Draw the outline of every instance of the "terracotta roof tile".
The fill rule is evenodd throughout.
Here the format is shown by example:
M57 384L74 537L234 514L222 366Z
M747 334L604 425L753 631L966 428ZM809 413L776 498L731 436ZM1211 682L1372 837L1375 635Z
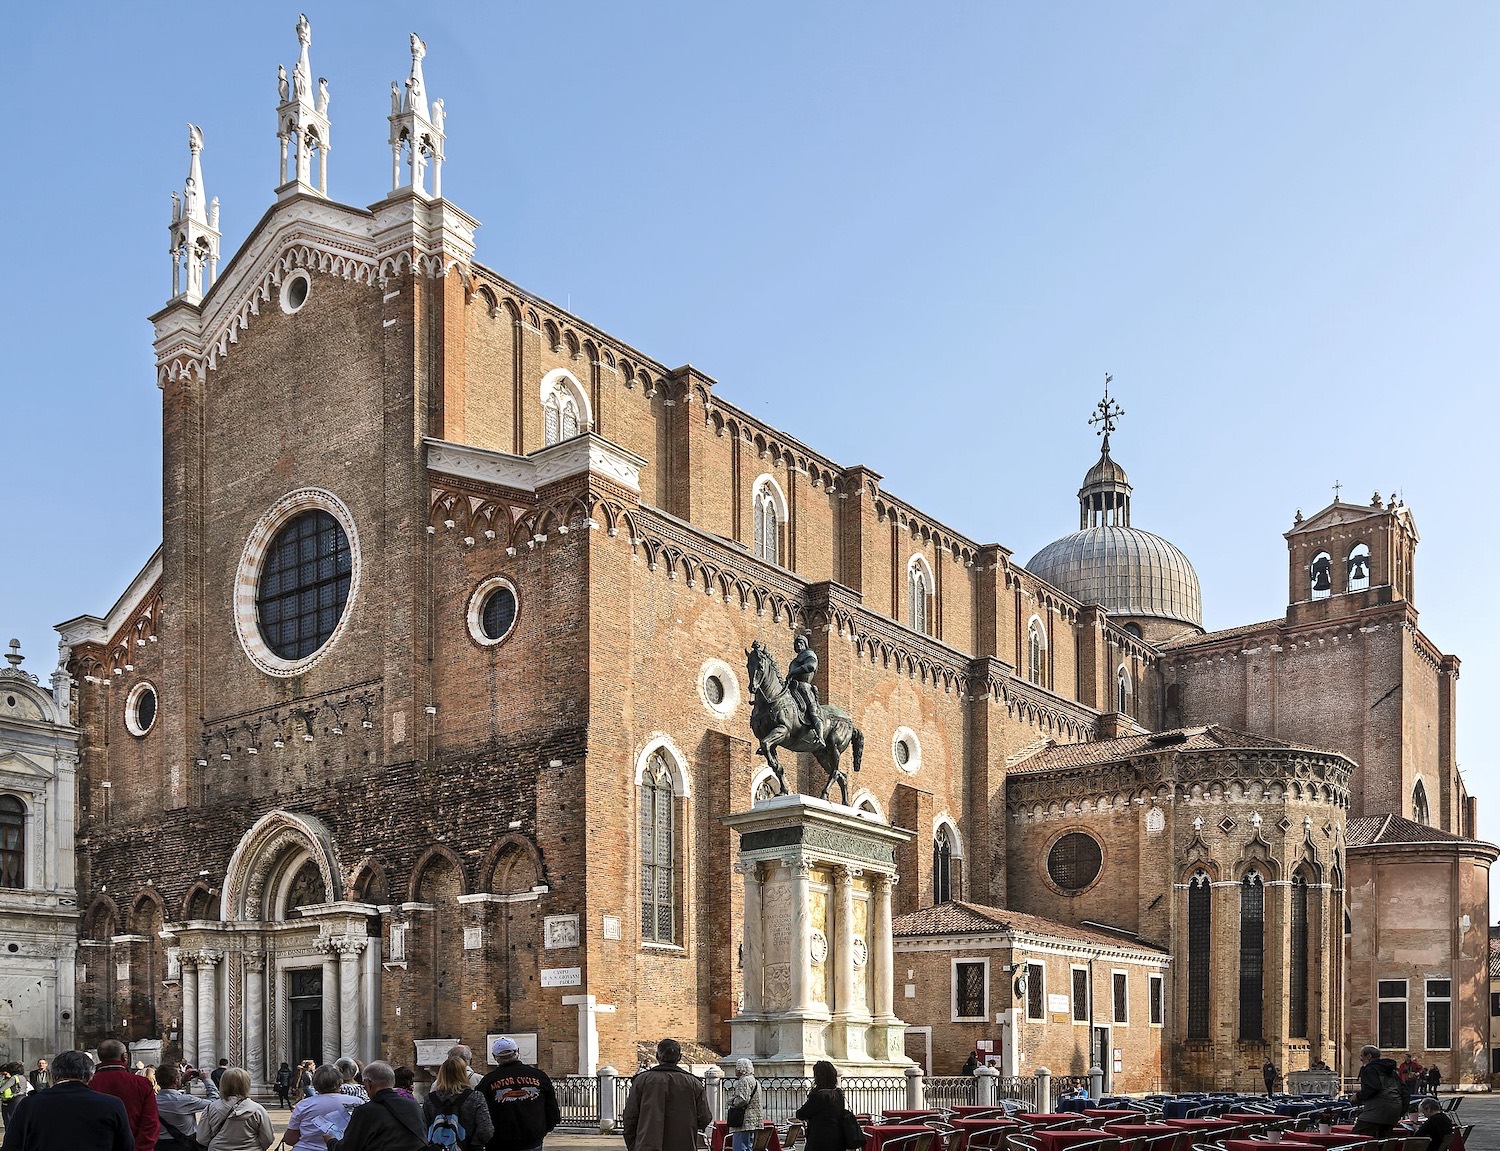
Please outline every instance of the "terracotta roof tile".
M1276 619L1200 634L1190 634L1179 636L1158 645L1161 650L1174 651L1202 644L1207 644L1264 631L1274 631L1284 626L1285 619Z
M1348 847L1361 847L1379 844L1450 842L1468 842L1465 838L1451 833L1391 814L1353 818L1347 822L1345 841Z
M1011 766L1013 772L1023 773L1079 767L1118 761L1136 756L1175 751L1191 751L1233 748L1287 750L1308 750L1320 755L1334 754L1316 749L1301 749L1283 741L1234 731L1215 725L1205 727L1178 729L1086 743L1037 747L1036 752Z
M1019 912L960 901L950 901L901 916L893 920L893 934L897 937L985 934L1008 932L1047 937L1099 946L1124 947L1166 953L1126 932L1117 933L1070 925Z

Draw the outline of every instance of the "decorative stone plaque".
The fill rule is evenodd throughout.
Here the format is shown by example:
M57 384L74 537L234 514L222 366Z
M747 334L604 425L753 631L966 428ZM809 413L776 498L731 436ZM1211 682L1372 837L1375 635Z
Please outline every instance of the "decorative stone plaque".
M579 916L576 914L547 916L544 920L544 949L576 948L579 944Z

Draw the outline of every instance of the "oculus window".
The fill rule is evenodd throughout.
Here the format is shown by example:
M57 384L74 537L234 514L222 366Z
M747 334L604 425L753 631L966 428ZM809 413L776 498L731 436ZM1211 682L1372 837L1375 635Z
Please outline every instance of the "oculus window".
M273 654L285 660L299 660L319 650L333 635L349 597L352 574L352 554L349 539L339 521L326 510L312 509L296 515L277 531L269 545L257 588L256 607L262 639Z
M1098 878L1102 867L1102 849L1097 840L1084 833L1076 832L1064 835L1054 843L1048 855L1047 864L1048 875L1056 886L1066 892L1077 892L1086 889Z

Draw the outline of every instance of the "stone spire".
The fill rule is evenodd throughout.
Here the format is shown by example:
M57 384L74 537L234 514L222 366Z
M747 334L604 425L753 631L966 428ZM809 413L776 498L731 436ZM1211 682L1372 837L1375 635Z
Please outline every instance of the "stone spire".
M424 198L428 196L425 172L430 161L433 173L432 198L441 198L441 169L444 157L444 108L442 99L427 101L422 65L426 49L423 41L414 32L410 37L412 62L404 93L397 81L391 84L390 142L392 153L392 196L409 188Z
M300 47L298 60L289 79L283 66L278 65L278 83L280 99L278 110L278 135L281 146L280 183L277 190L280 198L298 194L327 195L327 157L330 150L329 93L326 79L319 78L314 89L309 53L311 38L310 26L305 15L300 15L295 29ZM317 175L314 183L312 159L315 152L317 156Z
M216 277L220 246L220 233L218 229L219 204L217 198L205 205L205 193L201 162L203 137L199 128L189 123L190 168L181 198L174 191L171 222L169 226L172 267L172 298L194 303L199 302Z

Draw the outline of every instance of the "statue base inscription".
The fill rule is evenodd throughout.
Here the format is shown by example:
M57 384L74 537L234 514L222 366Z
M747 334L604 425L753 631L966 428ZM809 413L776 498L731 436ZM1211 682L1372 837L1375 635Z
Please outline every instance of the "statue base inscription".
M895 1016L891 897L896 878L895 850L913 836L843 806L791 793L766 800L723 819L739 836L738 870L745 885L742 1012L731 1021L732 1054L723 1064L729 1069L738 1058L751 1058L759 1075L807 1076L816 1061L830 1059L846 1074L901 1074L910 1063L904 1053L904 1023Z

